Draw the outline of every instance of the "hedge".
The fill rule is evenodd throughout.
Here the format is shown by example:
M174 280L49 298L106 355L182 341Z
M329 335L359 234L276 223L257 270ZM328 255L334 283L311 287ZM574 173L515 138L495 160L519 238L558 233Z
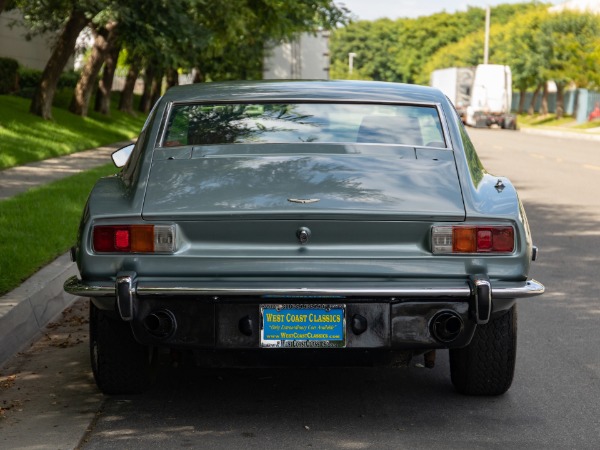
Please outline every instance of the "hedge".
M43 71L21 67L18 72L19 76L19 90L18 95L27 98L31 98L40 82ZM57 87L58 89L67 88L74 88L79 80L80 72L72 71L63 72L59 79Z
M7 94L16 91L18 88L18 73L19 65L17 61L11 58L0 57L0 94Z

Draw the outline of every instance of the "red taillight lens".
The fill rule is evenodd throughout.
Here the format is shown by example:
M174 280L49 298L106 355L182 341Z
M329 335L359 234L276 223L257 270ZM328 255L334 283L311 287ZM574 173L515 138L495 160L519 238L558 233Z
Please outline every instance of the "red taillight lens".
M491 229L477 229L477 238L476 236L477 244L477 251L482 252L488 252L492 251L493 246L493 242L492 235L493 233Z
M501 252L514 252L514 229L511 227L497 227L492 230L493 244L492 251Z
M95 226L93 230L93 248L95 252L104 253L113 252L150 253L159 252L163 253L175 251L174 226L134 225L103 225L101 226Z
M513 253L515 246L514 228L510 226L468 226L460 225L458 226L437 226L432 228L432 252L436 254L471 253Z
M121 251L126 251L130 250L130 229L117 229L115 232L115 236L114 241L115 249Z

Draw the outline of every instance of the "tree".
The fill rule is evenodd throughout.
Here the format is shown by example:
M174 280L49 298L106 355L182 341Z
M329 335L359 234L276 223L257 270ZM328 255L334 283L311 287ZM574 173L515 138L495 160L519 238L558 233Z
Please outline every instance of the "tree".
M15 5L23 12L26 23L33 34L37 33L60 30L56 40L53 46L53 50L42 74L40 83L36 89L30 107L30 112L46 119L52 119L51 109L59 78L67 62L74 52L76 41L81 31L104 6L103 0L16 0Z
M95 88L98 74L108 54L116 47L118 35L117 26L117 22L110 22L98 29L93 31L95 39L92 50L82 70L80 78L74 90L69 110L75 114L83 116L87 116L88 109L91 95Z
M502 63L511 66L513 84L520 94L518 113L523 113L525 109L526 91L534 86L539 86L532 101L536 101L543 82L542 68L545 63L543 53L539 50L537 41L541 28L541 24L549 17L546 7L531 10L508 23L504 30L503 36L496 45Z
M121 43L117 41L107 53L104 66L101 80L96 91L95 103L94 110L103 114L106 115L110 114L111 94L113 81L117 66L119 56L121 49Z
M77 85L70 108L75 114L86 115L100 70L108 55L117 54L118 38L125 44L134 67L132 75L144 66L153 76L147 78L154 87L149 95L150 103L159 96L163 73L175 74L178 68L200 68L205 77L213 79L261 76L259 68L265 43L291 37L296 32L313 30L318 27L330 28L345 20L346 11L336 6L333 0L307 0L300 2L289 0L233 0L226 2L219 0L175 0L170 2L150 0L15 0L24 12L32 33L51 30L60 30L52 55L42 75L42 81L32 99L31 112L51 119L51 106L59 77L66 63L73 53L77 36L86 25L92 24L95 34L95 44ZM107 78L101 93L106 97L111 93L108 84L112 69L104 70ZM132 102L125 98L122 102L123 107L130 110Z
M118 109L121 111L133 114L133 102L134 96L133 96L135 85L137 81L141 68L140 64L136 61L132 61L129 66L126 78L124 87L121 93Z
M233 0L226 2L219 0L192 0L178 2L182 9L178 12L170 3L167 11L156 12L160 7L157 2L146 0L151 4L141 10L150 16L146 24L152 24L153 32L149 33L145 30L135 30L135 25L126 27L127 38L123 39L131 61L143 61L146 84L152 79L155 88L161 84L155 77L164 73L173 74L180 68L195 72L201 80L253 79L262 77L262 63L264 50L266 42L276 42L293 37L298 32L309 31L319 28L331 28L345 20L346 11L338 7L330 0L307 0L300 2L289 0ZM151 87L147 87L139 109L147 110L156 96L150 94ZM130 90L124 91L122 95L132 95ZM158 24L156 17L165 23ZM132 104L129 100L123 104Z
M593 83L598 82L600 76L598 72L599 65L598 60L590 56L597 52L600 34L600 18L590 13L582 13L570 11L564 11L559 14L551 14L541 25L538 36L538 48L543 54L545 62L542 71L544 78L555 82L557 87L557 101L556 110L557 118L562 118L564 111L564 89L570 82L583 86Z
M332 63L336 76L348 77L347 71L342 70L347 67L348 53L358 53L354 70L359 77L385 81L427 84L432 70L439 68L479 64L483 59L483 34L485 19L485 11L480 8L468 8L467 11L450 14L444 12L414 19L400 19L393 21L382 19L373 22L359 21L337 30L332 34L331 45ZM496 28L514 19L517 14L538 7L535 2L521 4L501 5L492 9L493 23ZM453 48L464 39L467 41ZM452 55L447 55L450 48Z

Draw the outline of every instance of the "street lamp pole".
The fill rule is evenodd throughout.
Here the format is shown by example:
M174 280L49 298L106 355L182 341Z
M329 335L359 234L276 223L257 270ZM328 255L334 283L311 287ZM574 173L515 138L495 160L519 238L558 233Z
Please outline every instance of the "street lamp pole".
M489 46L490 21L490 8L488 5L486 9L485 24L485 32L484 53L484 64L488 64Z
M351 75L353 71L353 61L357 54L353 52L349 52L351 53L348 53L349 61L349 75Z

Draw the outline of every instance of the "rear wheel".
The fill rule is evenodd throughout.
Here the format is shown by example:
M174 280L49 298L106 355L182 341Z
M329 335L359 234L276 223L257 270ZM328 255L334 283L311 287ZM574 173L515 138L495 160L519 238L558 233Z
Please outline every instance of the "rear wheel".
M466 348L449 350L452 383L459 393L470 395L502 395L511 387L515 368L517 337L517 314L515 305L506 313L490 321L484 325L478 325L471 342Z
M151 384L153 372L153 353L151 348L140 344L134 339L130 325L126 322L112 318L105 312L98 308L90 301L90 351L92 370L97 385L104 394L116 395L121 394L134 394L143 392L148 389Z

